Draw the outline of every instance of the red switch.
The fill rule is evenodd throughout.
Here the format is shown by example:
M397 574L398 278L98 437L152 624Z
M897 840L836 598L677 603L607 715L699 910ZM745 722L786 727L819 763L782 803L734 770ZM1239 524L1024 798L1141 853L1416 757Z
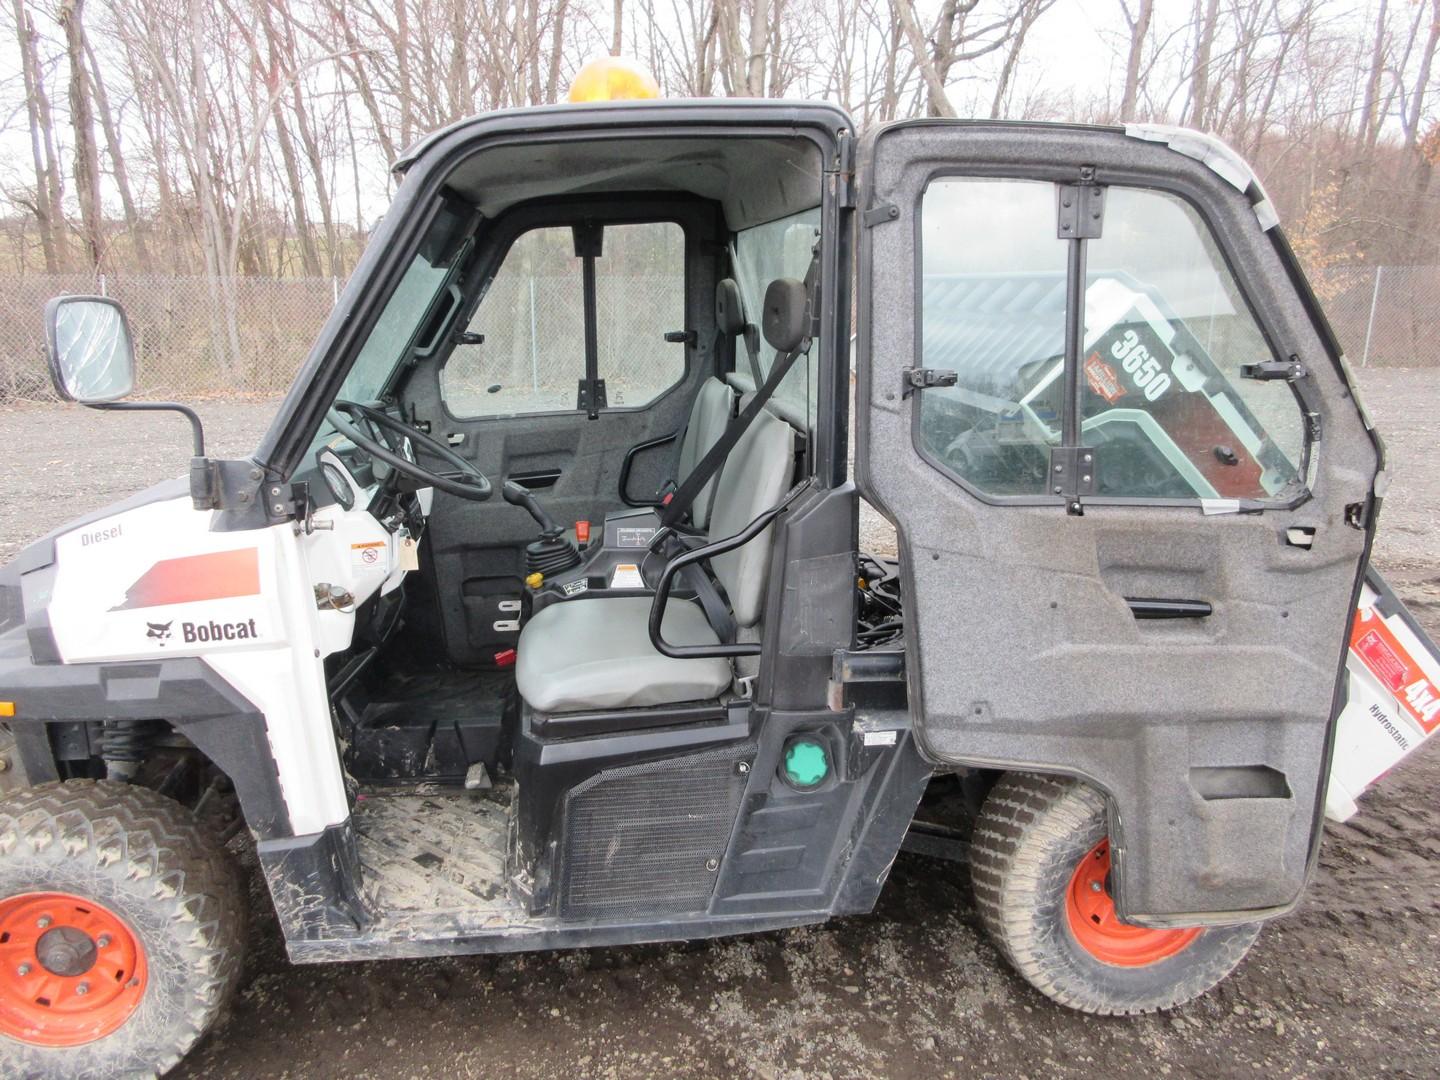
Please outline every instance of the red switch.
M494 653L494 661L497 666L502 668L507 667L514 666L517 659L517 653L515 648L508 648Z
M591 527L588 520L575 521L575 532L577 543L583 546L589 543Z

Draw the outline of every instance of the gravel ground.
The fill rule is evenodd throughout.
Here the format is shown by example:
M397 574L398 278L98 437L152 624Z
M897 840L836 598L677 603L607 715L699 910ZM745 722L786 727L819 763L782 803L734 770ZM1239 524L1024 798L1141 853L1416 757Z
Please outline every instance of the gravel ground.
M819 927L711 942L524 955L312 967L289 967L267 900L255 885L254 947L234 1015L173 1075L188 1077L758 1077L767 1080L856 1077L1227 1076L1440 1075L1440 874L1440 752L1431 744L1382 781L1350 824L1329 828L1317 876L1300 911L1271 925L1240 969L1213 993L1170 1014L1131 1020L1089 1018L1052 1005L1010 972L979 931L964 867L901 855L876 913ZM0 412L12 451L0 465L0 558L67 519L183 470L188 448L179 418L110 415L35 407ZM1440 511L1440 482L1428 420L1440 405L1440 371L1373 371L1362 376L1366 399L1389 442L1393 480L1382 522L1375 560L1434 635L1440 632L1440 556L1431 527ZM229 403L205 406L213 453L233 455L254 446L273 405ZM885 529L871 517L866 539L883 546Z

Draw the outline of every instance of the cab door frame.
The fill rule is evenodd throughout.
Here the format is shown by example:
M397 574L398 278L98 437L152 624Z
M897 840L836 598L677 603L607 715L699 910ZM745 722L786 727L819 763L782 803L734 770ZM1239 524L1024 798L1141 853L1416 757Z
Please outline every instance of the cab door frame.
M987 122L914 121L881 128L862 143L859 170L856 474L860 490L898 529L907 616L907 679L920 744L938 763L1066 774L1086 779L1108 795L1117 908L1130 921L1153 926L1239 923L1280 913L1295 905L1314 862L1336 718L1344 702L1345 644L1373 535L1382 447L1359 404L1342 358L1253 174L1221 144L1197 133L1151 127L1128 129ZM921 392L907 394L911 369L922 369L920 204L929 182L943 175L1145 186L1177 194L1200 211L1272 346L1306 366L1315 417L1307 496L1290 504L1203 506L1201 500L1075 499L1073 492L1007 501L980 497L923 458L915 438ZM1163 595L1169 587L1212 605L1209 619L1138 621L1126 598ZM1286 543L1291 527L1308 531L1309 548Z

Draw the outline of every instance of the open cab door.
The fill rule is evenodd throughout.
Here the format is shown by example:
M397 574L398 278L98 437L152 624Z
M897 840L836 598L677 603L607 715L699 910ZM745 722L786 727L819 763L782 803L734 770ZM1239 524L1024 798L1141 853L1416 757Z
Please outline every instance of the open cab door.
M861 494L897 525L903 573L910 700L921 745L942 763L1078 775L1108 795L1115 902L1122 918L1152 927L1234 923L1277 914L1297 902L1317 846L1336 717L1343 703L1347 638L1373 534L1382 453L1335 344L1253 173L1220 142L1182 130L923 121L881 128L860 147L857 473Z

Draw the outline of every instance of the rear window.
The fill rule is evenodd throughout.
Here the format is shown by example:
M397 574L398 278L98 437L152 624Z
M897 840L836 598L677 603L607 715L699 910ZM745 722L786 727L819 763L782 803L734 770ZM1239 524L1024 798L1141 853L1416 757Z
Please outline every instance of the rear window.
M465 329L484 338L482 343L456 345L441 374L442 393L449 412L463 419L576 410L579 384L587 377L582 259L576 256L573 230L566 225L537 228L521 234L513 243ZM684 328L685 240L683 228L674 222L605 224L600 257L595 258L597 375L604 380L608 408L640 407L652 402L684 378L685 346L663 340L666 332Z

